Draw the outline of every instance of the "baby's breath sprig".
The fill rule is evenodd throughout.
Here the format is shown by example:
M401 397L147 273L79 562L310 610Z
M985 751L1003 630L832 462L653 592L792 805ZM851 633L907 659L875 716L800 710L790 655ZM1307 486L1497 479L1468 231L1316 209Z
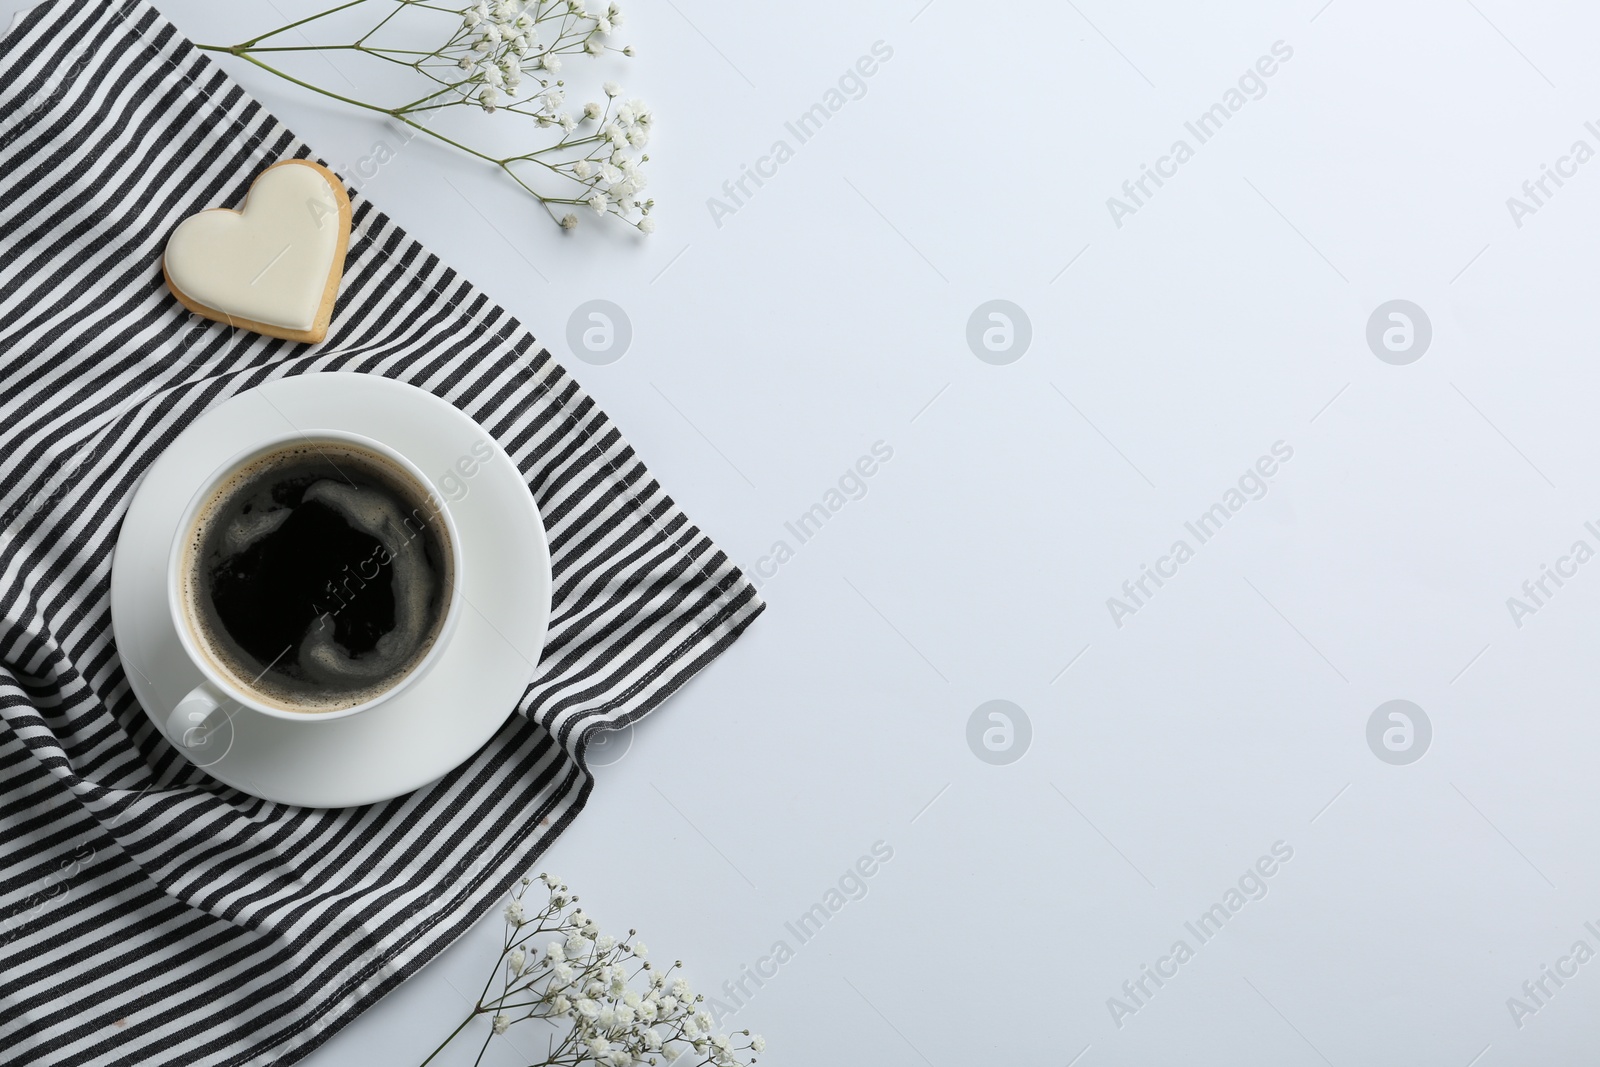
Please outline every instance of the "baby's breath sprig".
M489 1015L489 1030L473 1064L479 1064L491 1041L514 1026L535 1020L550 1028L544 1067L628 1067L667 1064L677 1067L748 1067L765 1048L764 1038L745 1030L730 1034L716 1033L714 1017L679 972L681 960L665 968L656 967L634 929L621 939L603 933L564 883L546 873L535 880L523 878L504 909L505 929L502 952L472 1012L420 1066L425 1067L475 1019ZM531 914L525 898L534 885L549 895L540 910Z
M577 227L579 210L614 215L645 233L654 232L653 199L640 197L647 181L643 166L655 119L644 100L627 99L616 82L604 82L603 99L572 106L562 72L565 60L615 53L632 58L636 49L611 43L625 16L616 3L591 11L584 0L480 0L468 7L454 8L419 0L350 0L234 45L198 44L199 49L233 55L314 93L386 116L499 168L541 203L562 229ZM417 99L391 106L360 100L306 81L274 66L273 53L308 52L352 52L413 70L427 80L427 91ZM523 116L553 142L504 157L477 149L429 125L435 113L453 106ZM287 45L272 42L331 15L370 4L389 8L378 22L350 43ZM389 44L402 30L401 12L418 12L410 21L435 23L447 39L431 52Z

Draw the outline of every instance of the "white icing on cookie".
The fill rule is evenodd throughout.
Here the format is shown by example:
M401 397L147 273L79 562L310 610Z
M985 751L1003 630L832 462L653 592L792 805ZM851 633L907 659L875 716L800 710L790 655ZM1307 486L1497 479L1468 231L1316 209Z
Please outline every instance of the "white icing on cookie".
M269 168L254 182L242 211L211 209L185 219L170 235L165 249L165 268L171 283L191 300L229 315L295 330L311 330L322 304L341 234L340 204L327 180L313 166L289 165Z

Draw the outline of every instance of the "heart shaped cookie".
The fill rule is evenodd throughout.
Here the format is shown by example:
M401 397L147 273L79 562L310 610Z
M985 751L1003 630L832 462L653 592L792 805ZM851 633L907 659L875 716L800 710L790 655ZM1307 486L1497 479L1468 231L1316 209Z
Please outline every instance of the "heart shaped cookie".
M273 337L302 342L319 342L325 337L343 271L351 221L351 207L342 182L331 171L309 160L293 159L272 164L254 180L241 209L210 209L184 219L167 239L162 268L169 289L186 308L203 317Z

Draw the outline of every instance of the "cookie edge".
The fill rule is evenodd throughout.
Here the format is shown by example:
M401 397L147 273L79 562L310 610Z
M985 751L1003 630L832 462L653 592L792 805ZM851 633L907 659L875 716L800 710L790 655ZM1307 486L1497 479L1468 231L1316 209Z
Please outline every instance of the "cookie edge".
M314 160L295 158L275 162L262 170L253 180L243 203L247 205L255 184L273 169L283 166L307 166L317 171L333 190L338 206L340 230L322 299L311 327L306 330L298 330L239 317L198 302L183 292L172 280L167 270L165 245L163 249L162 272L167 289L187 310L206 319L274 338L303 343L318 343L325 339L343 275L352 222L352 207L343 183L334 172ZM240 209L226 208L209 208L201 210L229 210L242 215L243 204Z

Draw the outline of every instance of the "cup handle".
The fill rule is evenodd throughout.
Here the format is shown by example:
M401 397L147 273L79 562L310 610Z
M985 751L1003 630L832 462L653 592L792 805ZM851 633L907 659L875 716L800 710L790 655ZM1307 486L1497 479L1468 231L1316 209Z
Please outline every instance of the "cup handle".
M210 716L221 708L221 701L207 683L203 682L193 689L178 704L169 715L166 722L166 733L169 739L184 749L203 747L204 739L192 740L194 732L208 720Z

